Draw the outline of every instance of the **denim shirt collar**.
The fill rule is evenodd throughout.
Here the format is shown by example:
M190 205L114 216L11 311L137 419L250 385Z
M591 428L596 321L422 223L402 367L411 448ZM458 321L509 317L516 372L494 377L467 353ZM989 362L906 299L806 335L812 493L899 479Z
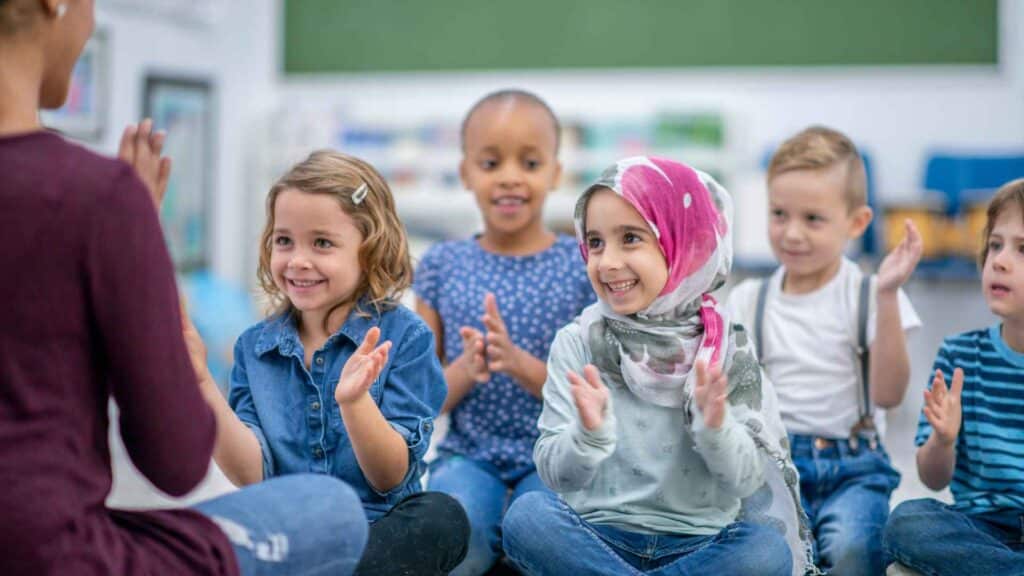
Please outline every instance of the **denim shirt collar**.
M276 348L286 357L303 348L298 334L296 322L297 318L294 309L268 318L255 344L255 354L262 356ZM328 338L324 345L324 349L339 337L345 337L356 346L360 345L370 328L380 325L381 315L366 297L359 299L340 328ZM368 316L358 313L361 311L368 313Z

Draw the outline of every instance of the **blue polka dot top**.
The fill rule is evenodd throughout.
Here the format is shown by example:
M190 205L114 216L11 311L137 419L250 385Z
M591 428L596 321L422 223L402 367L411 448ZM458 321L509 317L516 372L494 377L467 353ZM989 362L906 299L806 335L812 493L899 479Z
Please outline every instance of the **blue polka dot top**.
M508 256L487 252L480 246L477 238L439 243L428 250L417 267L414 284L415 294L440 315L444 334L444 353L447 363L455 360L463 351L459 328L466 325L485 332L481 317L484 313L484 299L487 292L495 293L499 310L513 342L519 347L545 362L555 333L596 300L576 240L570 236L559 235L551 247L539 253L523 256ZM493 373L489 382L476 385L453 410L448 434L438 449L441 455L459 455L493 464L507 480L534 470L532 451L538 433L536 425L543 404L506 373Z

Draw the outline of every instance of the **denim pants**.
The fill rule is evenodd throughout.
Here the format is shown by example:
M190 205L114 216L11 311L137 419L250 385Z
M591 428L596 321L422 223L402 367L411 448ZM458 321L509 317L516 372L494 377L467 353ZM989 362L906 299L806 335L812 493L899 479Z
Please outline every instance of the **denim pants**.
M273 478L198 504L194 508L208 517L224 531L233 546L241 574L246 576L283 575L303 576L352 574L367 542L368 525L360 499L347 484L330 476L315 474L300 474Z
M744 522L731 523L715 535L700 536L642 534L587 522L554 493L537 491L525 494L510 506L504 521L503 540L505 552L514 565L525 574L538 576L605 575L611 576L638 575L676 576L696 574L791 576L792 557L785 539L774 529Z
M535 470L527 472L521 477L510 483L503 481L497 468L490 464L458 456L440 457L431 464L428 488L449 494L460 502L468 515L471 528L468 554L463 562L452 572L452 576L479 576L484 574L501 559L503 554L502 545L501 524L507 508L511 503L527 492L548 489L540 479Z
M884 534L884 549L890 560L894 560L927 576L951 575L1004 576L1024 575L1024 510L1005 511L974 515L955 510L950 506L928 498L903 502L894 509Z
M462 507L453 497L437 492L423 492L408 496L370 524L368 541L362 559L354 572L361 576L439 576L447 574L462 561L466 554L469 538L469 522Z
M815 561L821 569L834 576L873 576L885 573L881 539L889 512L890 493L899 485L900 475L891 465L887 454L880 444L874 449L863 439L856 450L850 447L846 439L826 440L804 435L790 435L791 454L800 476L801 497L815 537Z

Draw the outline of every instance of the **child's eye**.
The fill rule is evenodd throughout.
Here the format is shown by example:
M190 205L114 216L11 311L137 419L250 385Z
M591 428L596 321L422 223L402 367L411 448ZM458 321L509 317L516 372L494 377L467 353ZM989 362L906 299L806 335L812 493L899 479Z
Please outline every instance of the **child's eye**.
M823 222L824 220L822 217L816 214L809 214L806 218L808 222L815 223Z
M623 241L626 245L638 243L643 239L637 234L632 232L628 232L623 235Z
M541 161L532 159L528 159L524 161L525 168L530 171L538 169L541 165Z
M780 220L784 219L785 215L783 211L780 209L772 209L770 213L772 218L776 220Z
M988 247L989 251L994 252L999 251L1002 246L1001 242L997 240L990 240L988 243Z
M291 239L286 236L278 236L274 238L273 243L277 246L285 247L291 245Z
M314 242L314 247L321 249L327 249L333 247L333 243L329 240L322 238L317 238Z
M599 250L603 245L603 240L597 237L589 237L587 241L588 250L593 251Z
M485 159L480 162L480 167L484 170L489 171L495 169L498 165L498 161L491 159Z

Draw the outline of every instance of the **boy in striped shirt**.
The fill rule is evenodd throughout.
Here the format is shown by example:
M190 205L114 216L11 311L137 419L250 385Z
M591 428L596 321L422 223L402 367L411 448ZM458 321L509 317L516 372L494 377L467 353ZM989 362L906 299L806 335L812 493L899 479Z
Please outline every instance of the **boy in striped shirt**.
M983 247L979 256L984 296L991 310L1003 320L997 325L946 338L937 356L931 390L927 391L916 440L918 473L923 483L935 491L950 485L955 504L945 505L931 498L904 502L894 510L884 532L884 549L895 560L926 575L1019 575L1024 574L1024 179L1017 179L999 189L988 207ZM947 390L946 377L952 373L951 386Z

